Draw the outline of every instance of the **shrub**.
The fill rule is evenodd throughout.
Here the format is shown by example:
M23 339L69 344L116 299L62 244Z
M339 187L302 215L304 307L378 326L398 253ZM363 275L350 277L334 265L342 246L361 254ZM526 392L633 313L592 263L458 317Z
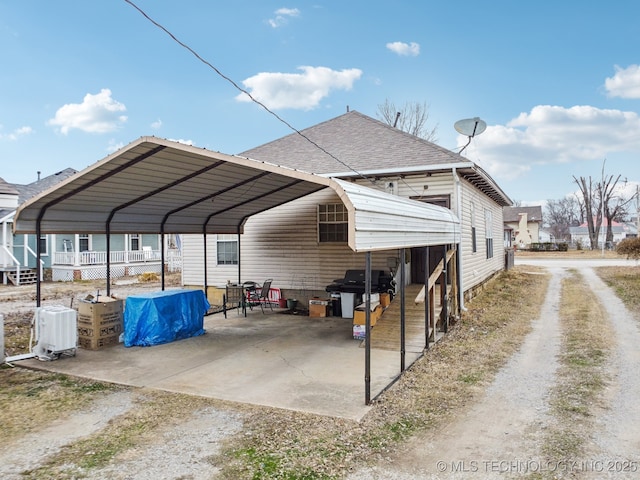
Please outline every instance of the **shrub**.
M640 259L640 238L628 238L621 241L616 247L616 252L620 255L625 255L629 258L636 259Z

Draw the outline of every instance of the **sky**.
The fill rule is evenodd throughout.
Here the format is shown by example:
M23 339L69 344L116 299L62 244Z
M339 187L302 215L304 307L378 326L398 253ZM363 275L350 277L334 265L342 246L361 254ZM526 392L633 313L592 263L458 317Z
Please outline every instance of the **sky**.
M241 152L336 117L351 109L377 119L382 103L427 105L429 115L428 126L437 128L437 144L458 153L468 140L453 128L457 120L479 117L488 126L461 153L484 169L513 201L534 206L578 192L574 177L601 179L603 174L620 176L620 195L631 197L640 183L640 3L636 0L540 0L536 2L449 0L286 0L183 1L155 0L0 0L0 176L9 183L26 184L69 167L80 171L143 136L158 136L229 154ZM244 90L268 109L252 102Z

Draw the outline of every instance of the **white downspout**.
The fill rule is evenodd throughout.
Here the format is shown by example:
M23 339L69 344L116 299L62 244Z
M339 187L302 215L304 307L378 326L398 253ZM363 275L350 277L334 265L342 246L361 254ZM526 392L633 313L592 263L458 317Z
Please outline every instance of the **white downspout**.
M460 180L455 167L453 167L452 172L455 186L456 204L456 211L460 224L461 238L458 251L460 257L459 262L459 270L458 274L459 276L460 288L458 289L459 303L461 311L465 311L466 309L464 303L464 293L462 288L464 279L463 274L464 273L463 268L464 268L462 258L463 254L462 227L462 198Z

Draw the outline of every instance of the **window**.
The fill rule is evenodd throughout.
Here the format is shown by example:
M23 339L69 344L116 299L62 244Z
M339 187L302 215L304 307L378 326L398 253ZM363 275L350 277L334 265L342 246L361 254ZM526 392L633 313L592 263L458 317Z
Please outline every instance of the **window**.
M140 235L138 234L130 234L129 238L130 246L130 250L132 251L136 251L140 250Z
M219 234L217 237L217 265L238 265L238 245L237 236L233 234Z
M492 212L489 210L485 210L485 228L486 250L486 258L488 259L493 258L493 243L492 220Z
M476 229L475 210L475 206L474 202L471 202L470 205L471 232L472 253L478 252L477 251L477 246Z
M40 235L39 246L41 255L46 255L48 254L47 245L48 247L47 237L46 235Z
M89 234L79 234L79 250L80 252L89 251L91 250L90 242L90 238Z
M337 242L348 242L348 213L346 207L341 203L336 204L326 204L318 206L318 239L320 243Z

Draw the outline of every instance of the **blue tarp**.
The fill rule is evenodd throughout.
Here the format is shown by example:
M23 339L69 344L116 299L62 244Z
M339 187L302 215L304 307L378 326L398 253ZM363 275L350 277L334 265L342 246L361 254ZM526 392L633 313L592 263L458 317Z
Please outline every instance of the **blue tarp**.
M204 334L203 319L210 306L202 290L168 290L146 294L130 296L126 299L124 315L124 347L137 346L148 346L166 343Z

